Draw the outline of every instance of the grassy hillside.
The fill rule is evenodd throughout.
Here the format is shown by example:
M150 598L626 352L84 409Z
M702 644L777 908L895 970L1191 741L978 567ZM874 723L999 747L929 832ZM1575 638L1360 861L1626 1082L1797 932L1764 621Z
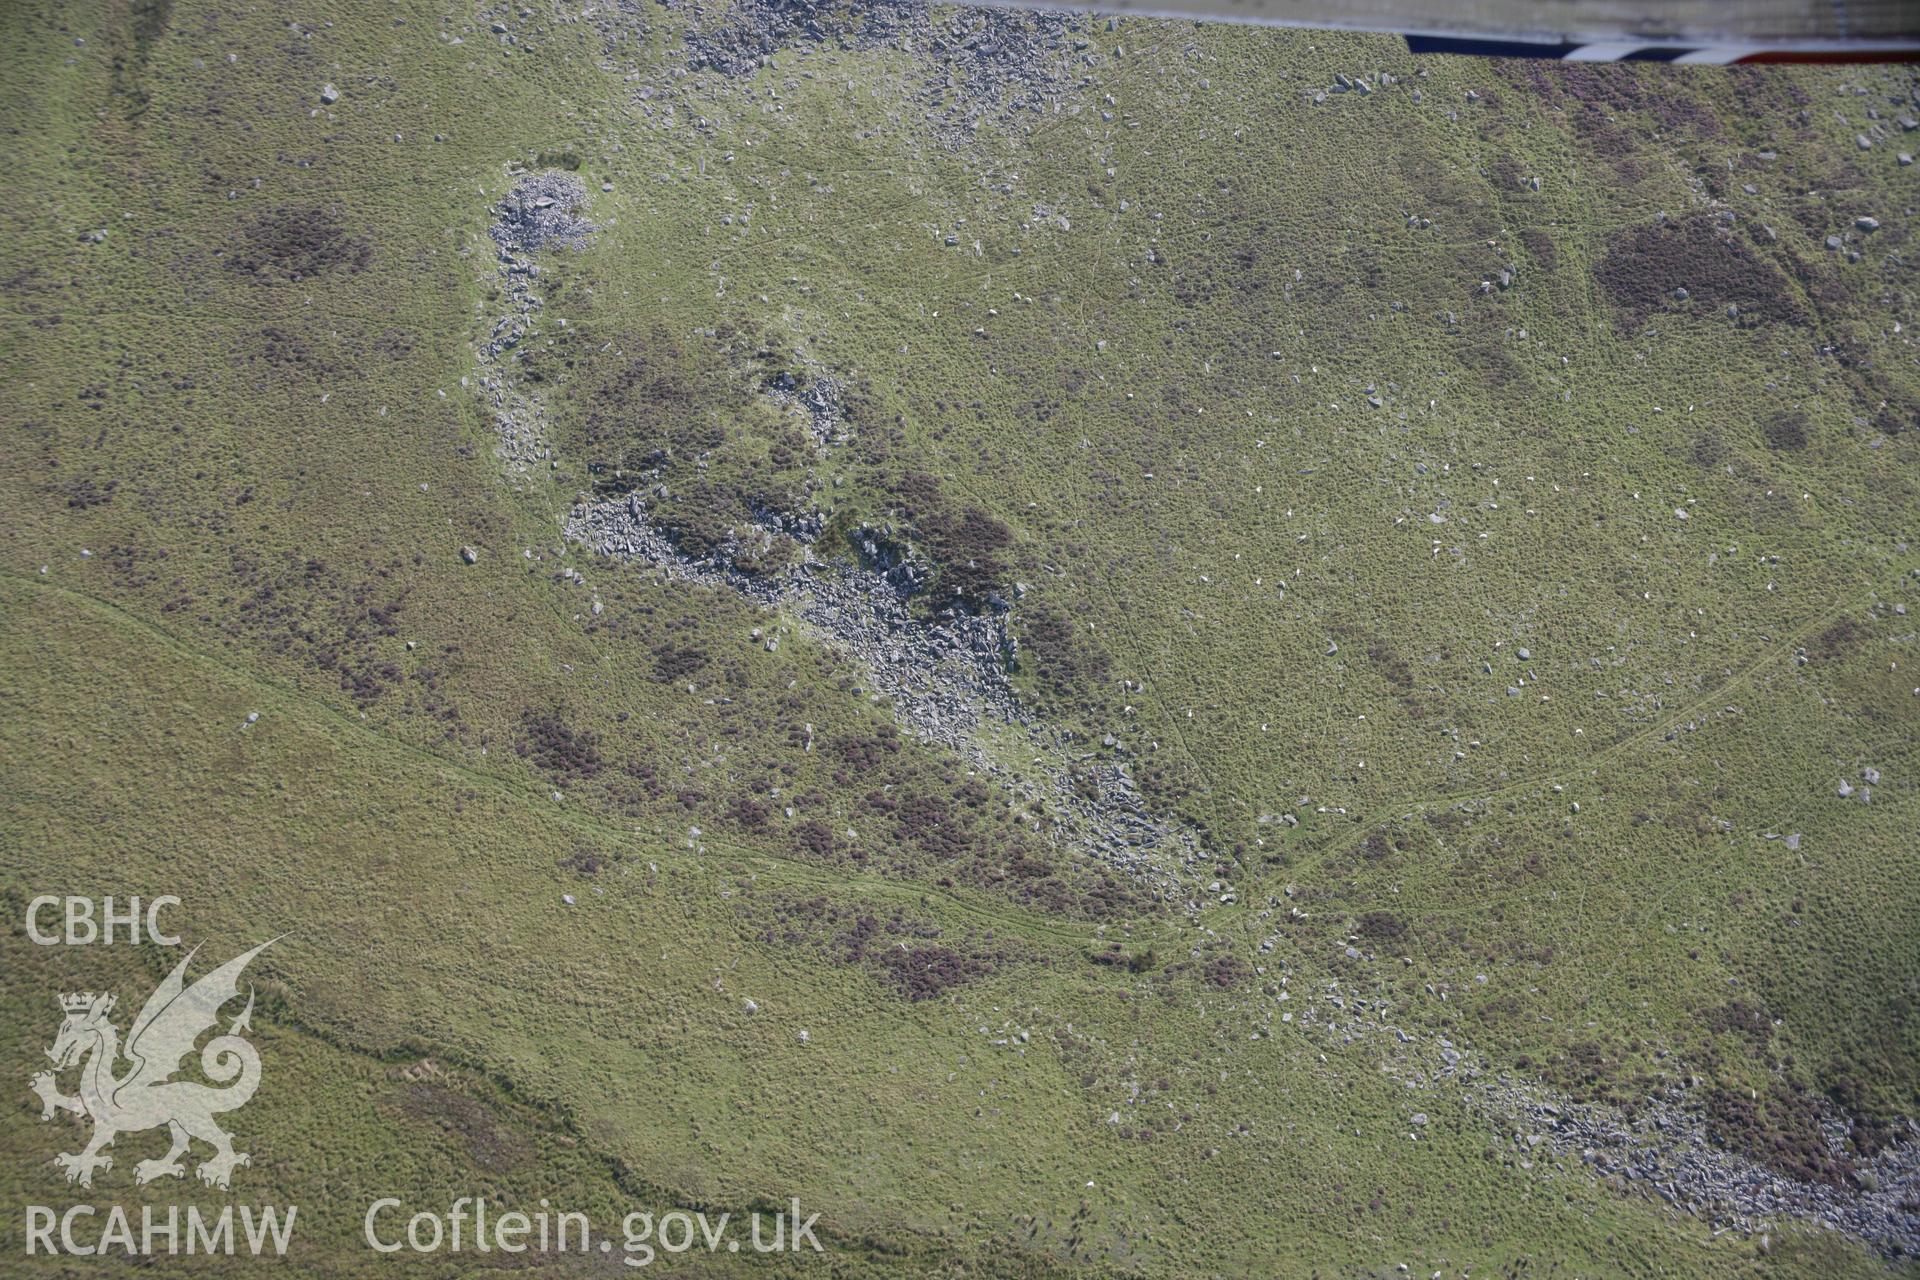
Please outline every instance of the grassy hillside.
M236 1196L301 1204L303 1267L348 1276L385 1266L358 1238L373 1196L624 1210L818 1208L833 1273L1795 1275L1882 1274L1920 1226L1901 1182L1920 1090L1913 630L1916 415L1911 71L1576 67L1412 57L1393 39L908 8L275 6L9 5L0 71L22 194L0 208L0 652L6 1059L22 1082L44 1063L62 989L145 992L178 958L164 948L37 948L23 934L35 893L180 895L186 937L220 958L274 934L255 1022L267 1081L235 1126L254 1153ZM1004 627L1020 722L956 716L932 741L902 708L941 625ZM1878 1213L1873 1234L1626 1171L1663 1133L1716 1161ZM897 663L840 641L797 588L911 570ZM3 1133L9 1203L63 1203L51 1157L80 1138L22 1089ZM503 259L499 230L530 175L578 181L580 236ZM643 510L667 557L608 555L564 532L583 510ZM93 1199L223 1202L196 1185L131 1188L152 1135L124 1138ZM1117 860L1083 830L1114 813L1121 778L1151 831ZM1600 1115L1618 1150L1542 1118L1539 1100ZM765 1270L750 1258L690 1256L659 1268ZM502 446L503 403L539 432Z

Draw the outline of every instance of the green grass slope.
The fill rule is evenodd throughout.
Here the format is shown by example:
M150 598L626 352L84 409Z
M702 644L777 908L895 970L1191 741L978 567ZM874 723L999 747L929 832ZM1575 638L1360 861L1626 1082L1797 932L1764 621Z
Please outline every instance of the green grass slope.
M1884 1274L1861 1241L1783 1216L1762 1241L1522 1139L1482 1098L1500 1077L1636 1113L1684 1095L1722 1149L1848 1191L1920 1101L1913 628L1916 414L1911 73L1541 66L1413 57L1394 39L1139 22L1002 20L825 13L826 40L785 33L750 75L688 66L733 11L211 3L7 6L0 69L19 193L0 207L0 828L6 1068L24 1083L0 1133L8 1204L59 1203L52 1155L78 1140L25 1092L67 989L145 990L174 960L165 950L35 948L22 927L33 894L173 893L209 954L278 933L256 1022L268 1080L246 1117L245 1198L301 1203L303 1268L347 1276L384 1268L357 1235L372 1196L737 1213L798 1197L826 1223L820 1269L849 1274L1542 1274L1688 1276ZM1201 834L1221 886L1193 913L1049 838L1017 733L983 738L979 759L902 733L858 660L781 613L565 542L560 526L578 499L659 487L658 513L689 551L720 544L766 504L820 512L823 558L852 560L849 529L889 528L950 587L1009 598L1022 700L1090 763L1125 763L1153 809ZM562 167L585 182L590 241L539 255L540 328L510 367L547 409L550 459L503 463L476 351L505 306L488 226L518 172ZM767 390L786 372L843 386L845 439L816 452ZM132 1190L133 1137L95 1199L219 1202L191 1187ZM1484 1074L1448 1083L1440 1050L1459 1045ZM759 1270L751 1259L688 1257L686 1271Z

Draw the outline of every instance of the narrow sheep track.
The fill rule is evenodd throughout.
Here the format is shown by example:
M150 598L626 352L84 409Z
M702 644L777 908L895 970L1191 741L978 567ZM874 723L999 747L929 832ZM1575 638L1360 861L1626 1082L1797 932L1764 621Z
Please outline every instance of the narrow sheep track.
M806 636L854 659L866 677L862 688L886 703L899 727L924 741L951 750L1053 815L1051 837L1063 848L1114 866L1140 879L1198 926L1236 923L1242 909L1208 902L1213 859L1190 828L1152 814L1123 766L1074 748L1067 736L1023 708L1006 674L1013 648L1003 613L918 617L910 607L913 579L872 549L856 563L815 557L824 522L814 513L762 512L751 536L784 533L803 547L800 562L772 575L749 575L736 568L726 550L703 560L684 555L652 520L638 492L615 499L575 504L563 522L565 537L601 556L745 599L797 623ZM1295 1031L1348 1044L1376 1037L1392 1038L1382 1069L1406 1086L1412 1099L1431 1092L1469 1109L1492 1129L1521 1173L1551 1179L1572 1168L1725 1230L1764 1239L1784 1221L1845 1232L1891 1259L1920 1256L1920 1130L1856 1166L1863 1176L1857 1189L1798 1182L1710 1142L1704 1117L1683 1098L1654 1104L1631 1117L1610 1107L1577 1102L1538 1083L1495 1071L1473 1050L1441 1036L1415 1036L1388 1023L1386 1007L1344 998L1333 987L1301 1008ZM510 472L523 474L551 458L544 403L513 376L517 347L538 333L541 249L582 244L595 228L581 217L586 190L570 173L524 175L495 209L498 278L508 311L494 320L475 346L481 384L494 417L500 455ZM771 394L804 418L819 451L839 440L832 375L819 370L813 383L827 392ZM1836 1157L1845 1154L1845 1127L1835 1117L1823 1135ZM1005 763L1009 730L1031 755L1020 767ZM1075 789L1075 773L1096 779L1093 798ZM1412 1137L1427 1117L1411 1111Z

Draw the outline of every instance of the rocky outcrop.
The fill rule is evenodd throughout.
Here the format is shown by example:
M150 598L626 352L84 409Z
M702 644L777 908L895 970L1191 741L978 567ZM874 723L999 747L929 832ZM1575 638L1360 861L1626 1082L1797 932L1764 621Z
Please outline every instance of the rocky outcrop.
M1167 900L1198 910L1197 883L1210 858L1191 829L1150 813L1124 766L1074 749L1068 736L1022 707L1007 674L1015 647L1004 606L944 610L930 617L913 606L932 569L879 531L860 529L844 545L824 546L826 522L819 511L755 509L752 522L706 556L690 555L652 515L646 491L576 504L565 520L566 537L612 559L645 564L676 579L731 592L797 620L810 636L853 659L865 674L864 690L885 702L899 726L927 742L961 753L982 773L1007 780L1050 815L1052 839L1066 851L1100 860L1147 881ZM519 472L551 460L544 400L515 377L517 352L539 331L541 267L535 256L548 247L580 248L595 231L583 215L586 190L569 172L551 171L523 175L495 209L491 237L500 250L496 270L505 305L477 346L480 382L497 430L499 453ZM805 381L776 378L763 392L802 418L819 455L845 441L842 383L831 371L809 364ZM797 561L771 572L747 572L740 563L775 537L790 539L801 550ZM1015 744L1023 763L1007 760Z

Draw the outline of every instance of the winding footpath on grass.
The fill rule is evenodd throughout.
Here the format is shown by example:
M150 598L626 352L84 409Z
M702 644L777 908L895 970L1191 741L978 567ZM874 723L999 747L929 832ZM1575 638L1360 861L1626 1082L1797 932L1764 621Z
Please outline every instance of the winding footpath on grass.
M93 612L137 641L153 644L234 684L253 690L258 707L285 711L309 731L333 741L344 754L370 748L393 760L396 768L418 765L537 813L597 845L618 849L642 842L648 859L731 878L749 869L787 883L819 889L855 889L862 898L894 902L907 909L938 899L941 910L1038 944L1084 948L1097 940L1097 922L1074 923L1004 902L986 905L958 890L889 878L881 874L819 864L703 835L692 849L681 832L645 829L544 800L541 789L404 738L345 711L305 688L243 668L146 618L90 593L0 566L0 611L7 606L7 583L19 592L23 608L32 608L33 593L54 595L69 606ZM1161 933L1162 921L1148 921L1132 926L1142 942L1171 944L1173 935Z
M1704 718L1731 693L1750 684L1753 678L1800 648L1805 642L1847 613L1866 604L1877 591L1873 586L1842 594L1828 608L1816 614L1710 690L1645 727L1620 738L1579 761L1521 780L1492 787L1464 789L1440 795L1416 795L1382 803L1365 815L1355 815L1348 821L1352 834L1336 834L1310 850L1303 858L1260 885L1260 893L1268 893L1285 881L1315 870L1334 857L1352 851L1367 834L1382 824L1419 813L1466 804L1487 805L1503 799L1521 798L1592 772L1665 735L1687 721ZM1880 580L1920 572L1920 555L1896 561L1885 569Z
M1348 1016L1321 1021L1309 1012L1302 1023L1340 1041L1392 1036L1385 1071L1416 1089L1457 1082L1467 1104L1485 1116L1519 1169L1555 1177L1547 1157L1582 1164L1592 1175L1710 1223L1714 1229L1765 1237L1781 1219L1796 1219L1855 1236L1890 1258L1920 1257L1920 1125L1907 1118L1904 1139L1855 1164L1861 1186L1841 1187L1789 1178L1712 1142L1702 1110L1685 1099L1657 1101L1633 1116L1609 1105L1579 1102L1541 1083L1494 1071L1470 1047L1389 1026L1385 1008L1357 1000L1358 1011L1347 1011L1334 983L1325 993ZM1703 717L1847 613L1869 603L1882 583L1920 572L1920 556L1907 556L1882 567L1871 584L1847 591L1697 699L1571 764L1499 786L1400 798L1359 816L1225 912L1236 917L1245 957L1253 964L1286 939L1262 923L1279 907L1281 883L1310 875L1338 856L1351 852L1380 825L1421 812L1535 796L1618 761L1692 720ZM1831 1114L1820 1125L1826 1150L1838 1163L1847 1157L1848 1127Z
M903 729L950 750L1052 812L1055 842L1136 875L1187 916L1186 932L1135 929L1129 941L1186 946L1195 925L1211 936L1236 936L1256 969L1284 937L1261 938L1281 881L1311 874L1384 822L1436 809L1523 798L1621 759L1740 689L1861 600L1862 592L1846 594L1698 699L1575 762L1514 783L1401 798L1356 818L1241 900L1213 904L1200 887L1215 863L1191 828L1151 813L1124 768L1072 750L1066 736L1021 706L1007 678L1008 638L1002 614L917 617L909 607L910 587L883 561L825 562L812 555L823 524L817 513L764 513L756 535L783 533L803 547L802 562L775 575L751 575L736 569L726 548L703 560L685 555L650 517L646 502L638 492L574 506L563 522L566 537L600 555L747 599L797 620L806 635L854 658ZM1292 1024L1302 1035L1348 1044L1384 1037L1384 1070L1414 1092L1439 1089L1474 1112L1509 1146L1510 1161L1523 1175L1553 1179L1573 1167L1724 1229L1765 1237L1779 1219L1796 1219L1853 1235L1890 1257L1920 1254L1920 1217L1907 1208L1920 1198L1920 1131L1909 1121L1909 1138L1857 1164L1871 1190L1798 1182L1711 1142L1699 1108L1663 1100L1632 1116L1494 1070L1470 1046L1393 1026L1386 1005L1345 995L1330 981ZM572 175L548 172L523 176L493 212L499 280L509 306L475 347L505 463L520 472L549 457L541 398L514 378L515 348L537 332L539 251L550 244L577 245L594 230L580 215L586 191ZM946 906L994 927L1086 946L1095 928L1067 929L1010 908L983 908L942 893ZM1032 762L1017 768L997 759L983 739L989 725L1022 733ZM873 878L779 859L782 874L838 884ZM812 435L821 451L832 446L831 405L795 406L815 416ZM1835 1157L1845 1155L1846 1126L1832 1118L1822 1134ZM1074 770L1095 772L1097 794L1085 797L1073 787ZM756 861L770 856L735 847L735 855Z

